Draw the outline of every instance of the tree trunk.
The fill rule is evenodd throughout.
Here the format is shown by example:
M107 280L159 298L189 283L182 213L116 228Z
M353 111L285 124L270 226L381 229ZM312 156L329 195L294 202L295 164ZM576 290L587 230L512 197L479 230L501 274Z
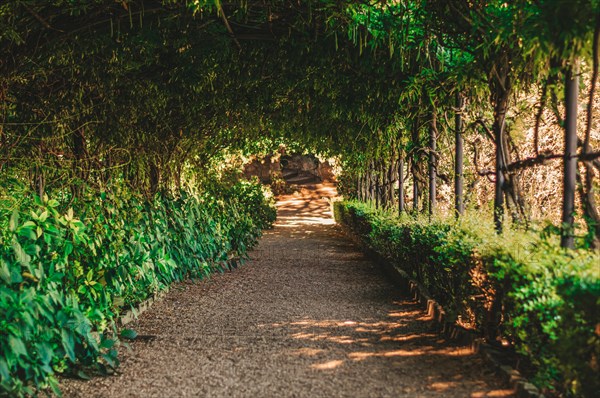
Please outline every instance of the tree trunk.
M496 142L496 150L495 154L496 160L496 165L495 174L496 178L495 185L494 208L494 222L496 230L498 233L502 232L502 227L504 211L504 192L503 192L505 180L504 171L504 167L505 169L502 141L503 143L502 134L503 127L496 127L496 123L495 121L494 134Z
M600 214L598 205L596 204L594 188L594 179L595 173L591 162L584 162L585 172L585 176L583 184L580 184L581 196L583 211L591 238L591 248L600 249Z
M369 201L375 201L375 191L374 174L373 176L374 170L374 165L373 161L370 162L368 178L369 190Z
M502 233L504 213L504 195L506 188L506 167L508 155L508 148L505 144L507 140L505 136L505 121L511 89L511 83L509 75L510 69L510 64L506 54L502 54L496 65L496 74L491 78L490 87L492 94L491 100L494 106L494 117L493 130L495 145L495 157L496 161L495 170L494 222L497 233Z
M436 196L437 188L436 184L437 172L437 164L436 160L437 156L436 152L437 142L437 118L435 108L431 114L431 119L429 133L429 202L428 211L430 216L434 214L436 203Z
M394 193L394 186L393 186L395 167L395 162L387 160L384 162L382 162L382 179L383 177L382 186L382 207L387 208L393 203ZM395 156L392 154L392 160Z
M600 249L600 209L596 203L594 183L595 173L592 161L584 161L585 175L583 184L578 182L584 217L588 228L588 233L591 239L590 244L592 248ZM590 145L590 141L593 119L593 109L594 99L598 77L600 60L599 56L600 48L600 13L596 19L596 24L593 41L592 62L592 74L587 108L585 136L581 153L586 156L591 150Z
M419 158L419 153L414 153L412 162L413 186L413 210L416 214L419 209L419 199L420 195L419 188L419 168L418 164ZM414 118L411 134L411 138L415 147L419 146L419 124L420 122L418 117Z
M561 247L572 249L574 248L574 233L573 229L575 205L575 197L577 170L577 123L578 85L579 81L578 74L578 66L574 65L566 71L565 84L565 108L566 112L565 125L565 147L563 165L563 195L562 218L562 228Z
M458 217L464 213L463 190L463 186L464 144L463 133L462 135L463 128L462 111L464 104L464 100L461 94L457 92L456 99L456 103L457 111L455 117L455 197L455 215Z
M388 190L389 204L390 208L394 207L394 199L396 192L395 187L396 181L396 177L398 174L398 163L396 163L396 154L394 153L390 160L390 164L388 176L389 183L388 186Z
M404 172L403 174L404 162L402 149L399 150L398 165L398 214L401 215L404 211L405 207L404 192Z
M160 175L160 170L154 159L149 162L149 193L151 198L158 192L160 185L161 176Z
M493 138L494 138L496 163L495 170L494 224L497 232L501 234L503 227L505 204L512 210L513 221L518 222L525 217L524 203L520 193L518 175L508 173L506 166L512 162L509 144L509 137L506 130L505 121L507 111L512 90L510 50L502 49L495 56L496 61L493 67L493 71L490 75L489 85L491 94L491 99L494 109Z
M377 162L374 170L375 174L375 207L378 209L380 206L380 174L378 164L378 162Z

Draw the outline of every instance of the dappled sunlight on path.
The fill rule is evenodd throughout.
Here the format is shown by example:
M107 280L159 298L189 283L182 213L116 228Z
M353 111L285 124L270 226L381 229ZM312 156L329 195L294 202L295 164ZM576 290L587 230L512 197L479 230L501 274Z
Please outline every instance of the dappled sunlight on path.
M505 397L514 396L468 347L448 343L432 330L428 317L415 303L405 299L395 286L385 278L378 267L361 253L341 232L332 220L329 199L336 194L334 186L318 185L304 188L301 192L282 197L278 204L278 220L274 229L267 231L247 264L237 270L200 282L188 282L176 285L168 296L143 315L135 326L142 337L133 343L133 350L125 354L120 373L112 377L95 379L90 382L70 381L65 383L66 396L79 397L378 397Z
M281 196L277 204L278 212L278 217L275 225L278 227L291 228L299 226L320 225L335 225L327 199L335 196L336 191L334 186L320 184L306 187L302 187L300 191L289 195Z

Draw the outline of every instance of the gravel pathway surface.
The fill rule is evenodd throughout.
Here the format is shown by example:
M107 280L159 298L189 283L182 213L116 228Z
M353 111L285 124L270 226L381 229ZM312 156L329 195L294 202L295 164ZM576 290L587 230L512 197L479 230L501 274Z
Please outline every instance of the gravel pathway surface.
M122 355L122 364L115 376L94 378L90 381L64 380L62 386L66 397L484 397L507 397L513 394L467 347L452 345L432 331L426 315L412 302L403 297L398 290L340 231L332 221L327 197L334 196L334 187L320 185L296 194L282 197L278 203L278 220L274 229L266 232L250 261L233 272L217 275L205 281L180 283L162 300L154 304L133 326L140 335Z

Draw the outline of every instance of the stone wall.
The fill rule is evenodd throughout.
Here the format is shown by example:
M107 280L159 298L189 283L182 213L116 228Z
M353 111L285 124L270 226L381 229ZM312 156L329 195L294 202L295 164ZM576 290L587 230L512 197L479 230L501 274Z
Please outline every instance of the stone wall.
M272 156L270 155L262 159L255 159L244 166L244 176L248 178L255 176L259 178L262 183L271 183L273 176L277 176L281 178L288 179L293 183L295 178L308 177L313 176L316 181L330 182L335 181L335 175L332 167L328 161L321 162L319 159L312 155L291 154L291 155Z

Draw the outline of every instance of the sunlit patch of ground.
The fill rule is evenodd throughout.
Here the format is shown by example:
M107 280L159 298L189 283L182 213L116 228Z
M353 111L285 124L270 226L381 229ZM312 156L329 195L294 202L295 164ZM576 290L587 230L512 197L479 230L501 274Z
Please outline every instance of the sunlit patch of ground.
M322 363L320 363L311 365L312 369L323 370L332 370L337 368L342 365L345 362L341 360L333 360Z
M145 398L184 397L410 397L509 397L513 395L469 348L446 341L432 329L429 316L418 304L403 298L399 291L365 255L345 237L332 221L329 200L335 193L335 187L319 185L282 198L278 205L279 219L275 227L264 235L258 248L250 254L252 260L234 271L214 276L207 280L176 284L164 300L156 303L133 326L140 335L153 338L133 341L133 351L123 351L123 365L114 377L93 379L90 383L74 380L64 381L65 397L141 397Z

